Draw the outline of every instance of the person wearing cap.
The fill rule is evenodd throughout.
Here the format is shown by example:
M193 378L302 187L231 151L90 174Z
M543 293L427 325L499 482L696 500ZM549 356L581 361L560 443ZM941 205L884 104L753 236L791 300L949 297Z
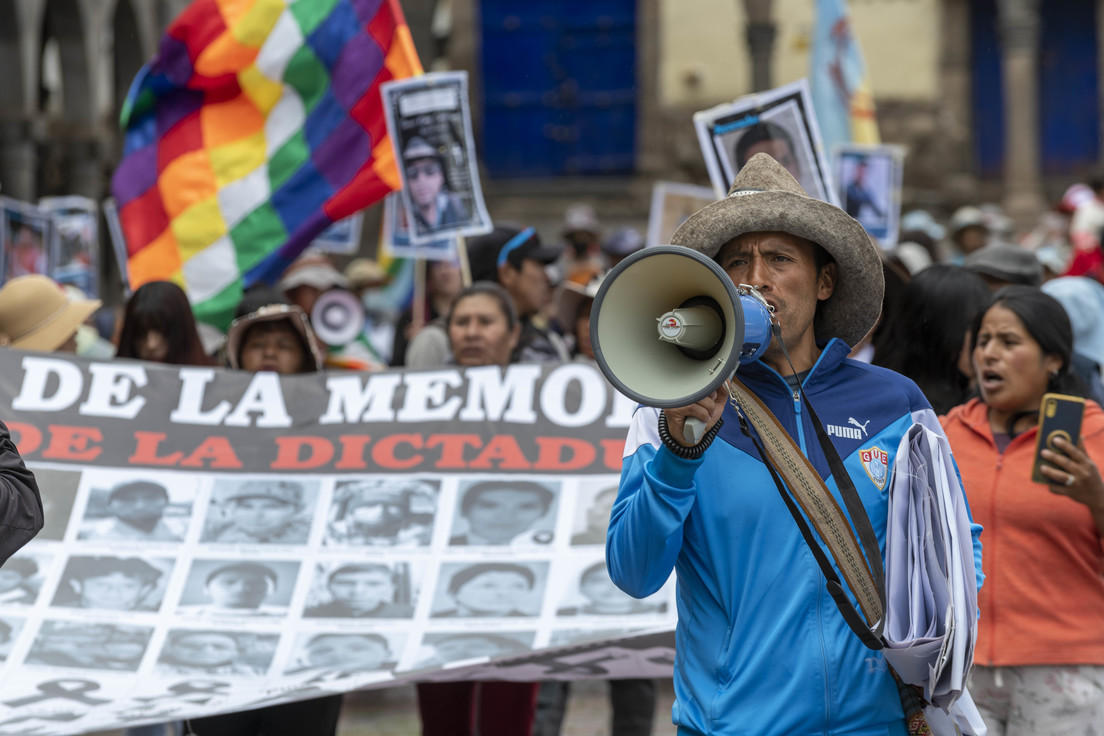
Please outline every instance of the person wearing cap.
M991 232L983 213L979 208L971 205L967 205L959 208L953 213L948 225L948 236L952 251L949 258L953 262L961 264L964 258L988 245L991 237Z
M521 332L513 362L559 362L569 359L569 353L562 338L550 330L537 324L541 312L551 304L552 292L551 281L546 267L555 262L562 250L562 246L544 245L533 227L519 229L507 226L498 226L492 233L468 241L472 281L494 281L506 289L514 303L521 325Z
M595 211L588 203L574 203L567 208L561 228L561 232L566 245L560 257L559 269L565 280L572 280L585 283L596 273L604 269L606 265L603 261L601 240L602 228Z
M403 162L410 199L414 209L414 219L420 232L435 232L449 226L461 224L469 220L468 212L459 196L445 189L446 178L443 157L439 151L420 136L413 136L407 142L403 150Z
M310 521L302 517L303 503L303 486L295 481L281 480L251 480L243 483L222 499L223 519L222 524L211 530L205 540L218 543L283 544L305 544L310 534Z
M233 562L216 567L208 573L204 581L203 592L209 602L196 605L185 605L180 607L180 613L194 615L239 616L284 616L288 607L265 604L265 600L277 590L278 575L270 566L253 562Z
M335 491L335 501L325 540L326 545L351 546L380 546L399 547L426 546L430 544L437 501L437 489L428 483L415 479L389 479L359 480L339 483Z
M315 304L320 296L331 289L336 288L349 289L349 279L335 267L327 255L319 251L308 249L289 265L279 280L277 287L287 298L292 305L298 306L308 315L312 315Z
M302 308L288 304L282 296L269 290L260 289L246 295L237 309L237 317L231 324L227 332L226 349L227 360L232 369L251 371L271 371L282 375L321 371L323 360L307 315Z
M967 255L963 265L980 276L993 291L1012 284L1028 286L1040 286L1043 278L1043 268L1033 252L1014 244L996 242L988 245Z
M86 521L78 535L78 539L95 540L141 541L154 541L169 542L182 540L186 527L180 520L166 520L163 515L170 502L168 491L163 485L150 481L131 481L116 485L109 493L106 508L109 518Z
M744 435L725 386L694 404L674 409L637 408L629 429L618 494L610 519L605 555L612 580L624 591L641 600L659 590L675 570L678 608L673 718L681 735L744 733L766 736L797 733L906 734L900 695L881 652L866 648L825 592L825 578L751 439ZM826 428L821 430L841 457L883 549L888 516L887 481L899 461L897 448L914 422L942 437L939 421L917 386L898 374L846 358L853 347L876 325L883 299L883 270L879 253L861 224L833 205L807 196L792 175L770 156L759 153L739 172L726 198L706 206L680 225L671 242L714 259L734 283L755 286L772 309L777 331L761 360L739 365L737 377L769 409L821 478L836 487L811 417L798 395L803 391ZM691 415L705 423L705 433L696 445L687 438L682 427ZM952 467L943 479L955 493L963 493Z

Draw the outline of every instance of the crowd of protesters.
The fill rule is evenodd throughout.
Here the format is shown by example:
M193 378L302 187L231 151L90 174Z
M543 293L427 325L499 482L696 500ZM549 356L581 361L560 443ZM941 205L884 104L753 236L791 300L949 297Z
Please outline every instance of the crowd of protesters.
M1035 227L1020 232L997 206L967 205L942 220L923 210L904 214L897 247L882 252L886 291L880 323L853 350L851 357L898 371L916 382L944 422L976 520L984 526L984 583L973 695L993 733L1084 733L1104 715L1104 547L1104 484L1094 461L1104 457L1101 369L1104 359L1104 178L1073 187ZM13 348L137 359L177 365L221 365L235 370L301 373L331 370L506 365L521 362L593 361L589 317L598 287L612 266L645 245L639 232L629 227L606 231L590 204L571 205L554 237L541 237L533 227L500 225L490 234L467 240L462 258L426 262L423 303L397 310L380 298L391 276L373 260L355 259L342 272L327 255L310 251L290 267L277 285L247 291L226 335L193 320L185 293L173 283L157 282L142 286L114 313L80 294L67 293L43 275L17 277L0 289L0 341ZM559 683L431 683L418 688L424 733L554 736L560 732L569 688ZM193 721L188 726L200 734L261 734L264 723L280 723L292 733L335 733L342 697L334 697ZM1039 402L1045 392L1070 393L1090 398L1080 444L1061 443L1052 452L1047 485L1030 481ZM652 733L657 702L654 680L611 680L612 734L644 736ZM342 317L360 325L343 345L327 344L334 324L318 325L323 297L331 304L357 304ZM121 513L113 522L147 535L139 508L131 521ZM605 536L601 520L593 534Z

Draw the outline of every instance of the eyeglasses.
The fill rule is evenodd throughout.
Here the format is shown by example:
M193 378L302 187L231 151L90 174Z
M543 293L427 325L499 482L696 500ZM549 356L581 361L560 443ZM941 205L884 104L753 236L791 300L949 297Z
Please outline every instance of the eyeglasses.
M407 177L410 181L416 179L420 176L428 177L437 175L441 173L441 167L439 163L432 161L428 161L423 163L408 166L406 170Z

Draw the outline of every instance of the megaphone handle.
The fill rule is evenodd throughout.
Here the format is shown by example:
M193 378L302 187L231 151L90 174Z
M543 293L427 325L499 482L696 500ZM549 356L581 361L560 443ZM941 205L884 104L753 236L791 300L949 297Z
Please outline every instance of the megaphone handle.
M695 417L688 417L684 419L683 430L683 435L685 439L693 445L699 444L705 432L705 422Z

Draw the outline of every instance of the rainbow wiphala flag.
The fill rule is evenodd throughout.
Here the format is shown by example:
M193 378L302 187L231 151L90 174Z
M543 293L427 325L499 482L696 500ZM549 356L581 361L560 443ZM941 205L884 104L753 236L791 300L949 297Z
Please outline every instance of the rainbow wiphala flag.
M174 280L187 291L199 319L225 328L246 284L273 280L326 226L374 203L401 184L387 132L378 85L422 72L398 0L195 0L168 29L156 56L136 77L121 115L125 134L124 155L111 183L128 249L131 288L152 280Z

